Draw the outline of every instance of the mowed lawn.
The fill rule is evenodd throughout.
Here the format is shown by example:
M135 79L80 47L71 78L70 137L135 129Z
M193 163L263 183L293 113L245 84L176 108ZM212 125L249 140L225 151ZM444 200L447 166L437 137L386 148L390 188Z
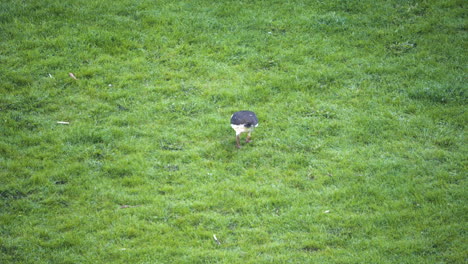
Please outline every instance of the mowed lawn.
M467 50L467 1L460 0L321 1L317 0L265 1L69 0L1 0L0 13L0 263L409 263L466 263L468 259L467 222ZM253 142L235 148L235 133L229 125L231 114L242 109L256 112L260 123L252 135Z

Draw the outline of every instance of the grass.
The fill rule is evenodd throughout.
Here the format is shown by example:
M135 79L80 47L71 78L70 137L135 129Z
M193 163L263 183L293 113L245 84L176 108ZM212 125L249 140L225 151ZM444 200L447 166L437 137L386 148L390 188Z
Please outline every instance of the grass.
M466 231L467 196L466 95L466 2L459 0L436 1L139 1L2 1L0 5L0 133L0 263L466 263L468 253ZM236 150L234 132L229 125L230 114L239 110L255 110L261 123L253 134L254 142ZM70 125L59 125L56 121L68 121Z

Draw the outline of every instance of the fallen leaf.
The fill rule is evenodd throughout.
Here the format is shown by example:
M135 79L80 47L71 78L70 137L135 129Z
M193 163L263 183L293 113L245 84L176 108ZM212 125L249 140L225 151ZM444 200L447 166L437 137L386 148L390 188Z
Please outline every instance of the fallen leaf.
M215 234L213 234L213 237L217 244L220 245L221 243L217 238Z
M70 71L69 76L75 80L78 80L73 73L72 74Z

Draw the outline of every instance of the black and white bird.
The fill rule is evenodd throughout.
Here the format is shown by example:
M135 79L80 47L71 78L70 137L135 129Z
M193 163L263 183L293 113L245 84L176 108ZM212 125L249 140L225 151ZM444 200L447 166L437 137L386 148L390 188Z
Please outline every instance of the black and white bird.
M235 130L236 134L236 147L240 149L240 134L243 133L248 133L246 140L247 143L252 141L251 140L251 134L254 129L254 128L258 126L258 121L257 117L254 112L248 111L241 111L234 113L231 117L231 127Z

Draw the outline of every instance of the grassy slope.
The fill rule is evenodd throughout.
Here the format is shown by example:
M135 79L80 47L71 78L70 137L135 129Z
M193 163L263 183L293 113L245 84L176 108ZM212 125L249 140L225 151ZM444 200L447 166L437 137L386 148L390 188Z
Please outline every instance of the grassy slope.
M466 261L466 98L466 3L462 1L292 1L98 1L47 1L2 1L0 5L0 92L0 262L5 263L306 263L461 263ZM252 144L236 151L234 134L228 123L231 113L242 108L256 111L261 122ZM221 240L221 246L213 242L213 233ZM55 121L70 121L68 126L57 125ZM77 81L67 76L70 71L78 77ZM121 209L121 205L138 206Z

